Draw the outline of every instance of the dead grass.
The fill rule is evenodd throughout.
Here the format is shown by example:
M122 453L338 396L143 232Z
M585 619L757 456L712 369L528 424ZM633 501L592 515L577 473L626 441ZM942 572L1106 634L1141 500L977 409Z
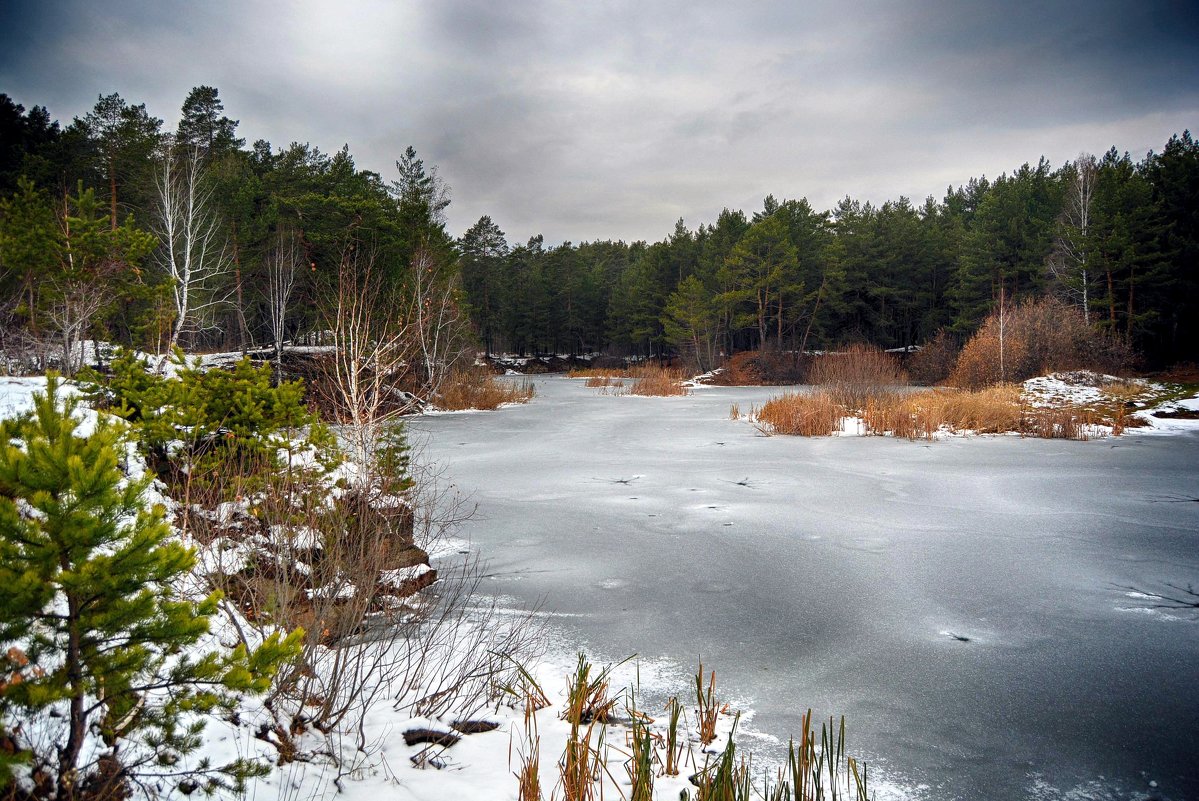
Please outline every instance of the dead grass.
M568 373L568 378L575 378L600 379L615 379L628 377L629 373L628 370L617 368L573 368Z
M1089 439L1099 424L1113 425L1113 421L1094 411L1077 407L1034 408L1023 405L1018 385L1005 384L974 391L939 389L901 395L889 394L867 398L861 413L868 433L913 439L932 439L940 432L971 432L983 434L1015 433L1042 438ZM828 393L808 394L787 394L772 399L753 415L758 427L767 433L806 436L825 436L840 430L842 418L851 414Z
M844 408L835 402L831 395L822 391L810 394L788 393L768 400L753 416L760 430L770 433L804 436L826 436L840 430L841 419L845 414Z
M885 434L912 439L930 439L939 431L973 431L979 433L999 433L1022 430L1022 407L1019 387L1009 384L992 387L974 392L939 389L902 395L887 396L869 399L863 414L868 431L877 434Z
M840 352L826 354L814 359L808 374L808 381L830 395L834 401L850 409L863 409L870 400L886 396L907 383L907 376L894 357L873 346L862 344L854 344Z
M585 386L589 388L599 388L620 387L624 387L624 381L621 377L605 375L594 375L586 378Z
M470 409L493 410L505 403L526 403L535 395L534 384L528 380L513 381L500 379L483 368L474 367L452 374L442 385L438 402L439 407L451 411Z
M633 368L629 372L633 382L622 392L613 393L646 396L683 396L689 394L688 389L681 384L687 378L683 371L675 368L669 368L653 364L648 364Z

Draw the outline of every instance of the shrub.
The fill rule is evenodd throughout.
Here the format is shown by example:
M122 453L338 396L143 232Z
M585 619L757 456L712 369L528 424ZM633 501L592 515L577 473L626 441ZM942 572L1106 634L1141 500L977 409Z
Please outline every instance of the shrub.
M711 383L729 386L779 385L791 385L804 383L807 373L809 357L793 351L744 351L733 355L727 359L719 373L711 379Z
M907 370L912 381L918 385L933 386L943 383L951 373L957 361L961 348L953 336L946 329L941 329L931 340L925 343L921 349L913 354L908 361Z
M871 398L876 398L891 393L898 387L907 384L907 377L894 357L873 346L862 344L854 344L840 352L824 354L814 360L808 375L809 383L818 386L835 401L851 409L862 409Z
M159 475L169 481L185 481L191 473L210 464L224 465L277 460L279 449L314 448L323 467L330 467L339 459L333 435L305 405L302 381L273 383L270 366L255 367L245 358L229 370L183 366L173 378L153 373L138 355L127 351L114 358L109 376L85 371L84 393L96 404L127 420L134 429L138 443Z
M974 389L1002 382L1020 382L1035 376L1057 371L1085 369L1111 373L1127 369L1133 362L1132 352L1125 343L1088 327L1079 309L1063 304L1052 296L1023 302L992 313L974 336L966 343L948 380L951 385L969 389Z

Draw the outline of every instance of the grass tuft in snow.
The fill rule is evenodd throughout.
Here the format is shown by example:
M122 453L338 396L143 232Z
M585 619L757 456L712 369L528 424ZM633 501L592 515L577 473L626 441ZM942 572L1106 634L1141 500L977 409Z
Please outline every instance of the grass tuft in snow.
M723 711L727 711L727 704L722 705L715 697L715 671L711 671L705 688L702 662L697 672L694 677L696 689L697 709L696 709L698 733L701 744L706 746L715 740L718 716Z

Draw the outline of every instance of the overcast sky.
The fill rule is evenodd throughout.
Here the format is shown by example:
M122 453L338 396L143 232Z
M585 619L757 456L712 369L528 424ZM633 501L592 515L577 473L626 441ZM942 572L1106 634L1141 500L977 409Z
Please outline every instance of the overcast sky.
M71 2L4 0L0 4L0 89L27 107L39 103L65 123L114 90L174 126L182 100L194 85L215 85L241 136L281 146L298 139L332 152L347 143L359 166L394 178L394 161L410 143L451 187L450 232L457 234L488 213L514 243L543 232L547 240L663 239L681 216L691 228L713 221L722 207L757 209L767 192L829 208L845 195L878 203L905 194L917 201L983 173L991 177L1044 155L1057 166L1083 151L1101 153L1114 145L1138 158L1186 128L1199 128L1199 2L782 2L483 0L292 2L130 0Z

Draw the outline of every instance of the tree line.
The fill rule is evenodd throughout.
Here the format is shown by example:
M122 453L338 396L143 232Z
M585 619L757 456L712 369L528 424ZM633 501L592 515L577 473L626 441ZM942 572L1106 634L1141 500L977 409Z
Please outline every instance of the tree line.
M331 154L299 141L279 149L262 140L246 146L214 87L201 86L187 94L176 130L116 94L100 97L92 111L62 126L40 105L27 110L0 94L0 344L7 354L61 351L68 370L79 340L100 338L161 353L173 346L232 349L275 345L321 330L318 300L345 282L345 271L368 265L374 281L440 302L440 319L468 320L480 347L488 351L684 355L706 368L728 353L750 349L806 350L864 340L887 348L919 345L943 331L963 340L998 304L1052 294L1080 309L1090 324L1138 350L1155 366L1193 357L1199 309L1199 148L1185 131L1139 161L1115 149L1054 168L1044 159L993 179L976 178L918 205L904 197L878 205L846 197L830 210L818 211L805 199L766 199L754 213L725 209L715 221L690 229L681 219L661 242L596 241L548 246L540 235L515 245L487 215L456 239L446 231L447 187L410 146L399 156L391 178L357 167L347 147Z

